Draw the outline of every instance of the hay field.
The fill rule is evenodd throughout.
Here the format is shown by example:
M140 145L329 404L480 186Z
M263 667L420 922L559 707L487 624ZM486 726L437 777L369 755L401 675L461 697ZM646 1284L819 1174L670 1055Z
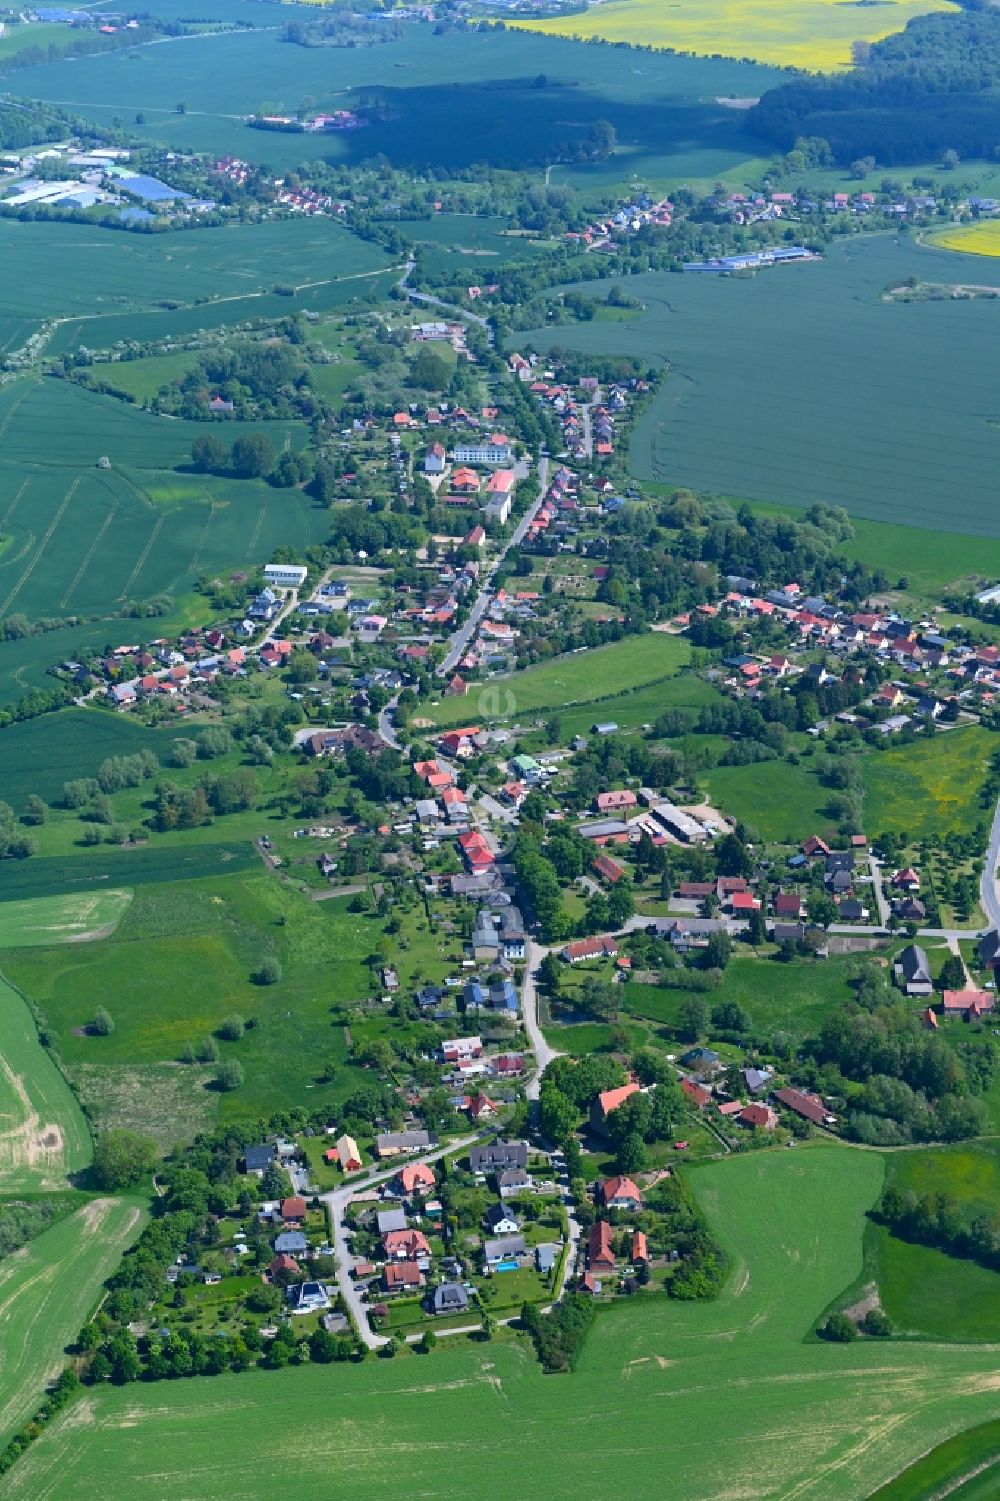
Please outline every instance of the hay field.
M154 1493L160 1501L266 1500L285 1482L292 1453L298 1501L327 1501L333 1481L358 1501L381 1501L400 1487L438 1501L490 1501L502 1472L505 1494L575 1501L592 1485L595 1466L619 1467L634 1501L858 1501L937 1442L996 1412L996 1347L869 1343L839 1348L807 1340L812 1324L860 1268L863 1213L881 1189L882 1161L878 1154L827 1147L741 1156L694 1171L695 1191L727 1239L735 1265L722 1297L709 1306L648 1300L602 1312L573 1377L545 1377L522 1342L443 1342L432 1356L258 1373L88 1393L42 1437L6 1480L8 1501L64 1501L97 1493L109 1473L124 1501Z
M0 976L0 1193L35 1191L66 1187L66 1176L87 1167L91 1156L91 1137L84 1117L66 1082L40 1044L33 1017L23 997Z
M109 934L119 924L133 896L130 890L112 889L15 901L0 904L0 948L16 948L75 942Z
M508 24L553 35L666 48L710 56L719 55L814 71L830 71L851 63L851 43L857 40L875 41L903 29L911 18L931 12L958 9L944 0L895 0L865 8L837 0L722 0L705 4L687 0L665 5L662 0L612 0L583 12L540 21L514 21Z

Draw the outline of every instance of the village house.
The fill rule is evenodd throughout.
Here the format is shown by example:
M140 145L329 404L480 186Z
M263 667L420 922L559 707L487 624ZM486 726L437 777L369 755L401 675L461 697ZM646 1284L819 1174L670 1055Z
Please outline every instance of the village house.
M643 1207L642 1195L634 1180L626 1176L617 1176L607 1180L601 1185L600 1196L606 1209L621 1209L636 1213Z
M640 1086L633 1081L622 1086L600 1093L592 1103L590 1111L590 1123L593 1130L602 1135L607 1135L607 1121L609 1116L633 1095L640 1091Z
M597 1220L591 1228L588 1239L587 1256L588 1267L593 1270L614 1270L615 1258L612 1246L612 1236L610 1224L606 1221Z

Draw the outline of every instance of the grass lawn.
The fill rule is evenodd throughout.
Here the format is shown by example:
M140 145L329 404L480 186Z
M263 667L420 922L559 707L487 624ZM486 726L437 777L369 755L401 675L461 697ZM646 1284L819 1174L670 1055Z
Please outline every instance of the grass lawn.
M23 997L0 976L0 1193L35 1191L65 1186L65 1177L86 1167L91 1159L91 1135L79 1106L58 1069L40 1043L33 1017Z
M63 1500L94 1493L111 1473L123 1498L154 1492L160 1501L183 1501L197 1475L199 1494L266 1501L287 1471L287 1454L294 1452L298 1501L326 1498L333 1464L357 1501L383 1501L406 1472L408 1486L439 1501L488 1501L500 1466L510 1491L569 1501L593 1483L594 1449L581 1436L596 1429L629 1461L629 1494L643 1501L710 1501L744 1489L750 1455L757 1494L787 1501L857 1501L946 1437L995 1415L995 1352L984 1346L864 1343L840 1347L805 1339L820 1314L859 1273L865 1211L881 1191L881 1155L821 1147L738 1156L691 1170L694 1189L731 1253L732 1271L721 1297L711 1304L624 1300L599 1316L573 1377L543 1376L524 1339L442 1342L431 1357L260 1373L88 1392L34 1444L5 1481L7 1501Z
M781 963L774 959L735 958L729 963L720 990L703 994L709 1008L723 999L735 1001L747 1011L756 1029L765 1031L784 1030L801 1037L813 1032L833 1009L850 997L847 979L849 959L803 960ZM631 982L622 987L623 1005L633 1014L671 1027L676 1025L680 1008L693 992L682 989L668 989Z
M511 720L530 713L554 713L576 704L588 704L622 693L622 708L627 707L629 692L673 675L689 660L690 646L685 638L653 633L570 655L471 687L468 696L445 699L420 713L440 726L466 723L478 716L487 719ZM614 717L614 701L602 704L597 718Z
M91 368L89 380L112 386L126 396L139 403L157 396L163 387L173 385L194 366L196 355L192 352L179 351L175 353L154 355L134 360L121 360L108 364L98 364Z
M836 828L824 811L832 794L820 781L808 758L795 765L779 760L734 767L717 767L703 773L711 802L744 823L765 841L797 844L813 833L830 835Z
M990 822L993 808L983 809L979 796L995 746L989 733L977 726L964 726L909 745L866 756L863 765L865 791L864 816L871 834L888 831L903 835L913 842L945 830L969 831Z
M699 5L688 0L665 8L655 0L612 0L599 8L542 21L514 21L513 25L564 37L601 38L613 43L672 48L703 54L753 58L761 62L810 70L835 70L851 62L851 44L860 37L871 42L902 29L910 17L949 7L936 0L911 0L887 13L862 21L831 0L795 0L794 4L778 3L751 5L742 0L714 0L713 4Z
M974 1262L954 1257L931 1247L913 1244L894 1236L881 1226L875 1228L879 1286L882 1305L899 1332L922 1334L935 1339L959 1341L1000 1340L1000 1296L997 1273Z

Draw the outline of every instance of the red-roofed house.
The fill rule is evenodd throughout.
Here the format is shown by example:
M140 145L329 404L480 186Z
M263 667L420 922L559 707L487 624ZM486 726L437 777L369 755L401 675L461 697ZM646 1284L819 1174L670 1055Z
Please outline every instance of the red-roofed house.
M635 793L627 789L603 792L597 795L596 804L598 811L604 813L626 809L636 806L637 801Z
M610 884L615 884L626 875L625 868L617 862L602 853L595 857L592 867L594 871Z
M283 1222L289 1227L299 1227L304 1223L307 1210L305 1198L300 1196L291 1196L281 1201L281 1214Z
M994 992L975 989L964 989L962 990L944 990L942 998L942 1008L945 1015L962 1015L968 1020L975 1020L983 1013L993 1009L995 1002Z
M590 1231L588 1242L587 1261L590 1268L596 1270L614 1269L615 1259L611 1241L611 1228L608 1222L600 1220L595 1222Z
M405 1262L387 1264L383 1274L383 1286L386 1293L416 1290L424 1286L424 1276L416 1262Z
M419 1257L430 1257L430 1245L422 1231L411 1229L388 1231L382 1238L384 1251L387 1259L399 1261L415 1260Z
M806 855L811 857L818 856L825 856L830 853L830 849L827 843L818 836L813 835L802 846L803 851Z
M774 899L774 912L776 917L798 920L804 915L804 904L801 897L798 893L792 893L778 892Z
M633 1232L630 1254L632 1264L645 1264L649 1261L646 1235L641 1231L637 1230Z
M596 958L617 956L618 944L610 935L579 940L566 944L561 951L562 958L569 963L576 963Z
M699 1109L704 1109L710 1104L712 1097L710 1091L690 1079L683 1079L681 1083L681 1090L688 1100Z
M741 1123L756 1129L773 1130L778 1122L778 1115L769 1105L754 1102L745 1106L739 1113L738 1118Z
M591 1105L590 1120L592 1128L601 1134L606 1134L607 1118L628 1099L639 1091L639 1085L633 1081L623 1086L600 1093Z
M472 874L481 873L495 863L495 856L483 834L477 830L471 830L458 836L459 846Z
M617 1176L605 1181L601 1188L601 1199L606 1208L623 1209L636 1212L642 1208L642 1194L635 1182L628 1176Z
M429 1165L422 1163L412 1163L404 1166L401 1170L399 1176L399 1181L404 1193L408 1195L425 1189L434 1187L436 1180L435 1173Z

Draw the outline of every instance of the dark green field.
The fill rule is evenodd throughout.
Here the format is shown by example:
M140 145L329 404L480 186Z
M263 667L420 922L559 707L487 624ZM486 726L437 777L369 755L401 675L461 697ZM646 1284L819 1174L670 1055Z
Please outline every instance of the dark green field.
M65 780L94 775L105 757L133 754L148 747L162 760L166 760L171 740L185 730L152 730L122 715L87 709L70 709L8 726L0 734L0 783L4 800L19 810L32 792L51 802L59 799Z
M162 418L64 381L37 379L12 384L0 396L0 533L6 540L0 555L0 618L21 611L31 619L71 614L110 615L129 600L187 593L201 572L264 562L281 541L299 548L326 535L326 514L300 490L277 491L262 481L237 481L174 471L188 462L192 442L204 425ZM309 436L303 423L261 423L277 452L287 445L300 448ZM72 652L72 637L61 652L57 644L47 655L50 663ZM97 469L99 457L109 458L111 470Z
M912 274L926 280L987 284L996 279L989 260L936 251L886 235L836 244L822 263L798 264L739 279L652 273L629 280L628 294L643 298L647 312L622 329L599 322L517 335L517 343L553 344L595 352L626 352L667 364L667 379L634 428L630 465L637 476L737 496L804 506L819 500L839 504L858 517L989 537L1000 536L994 477L1000 457L1000 410L991 395L999 375L1000 302L989 301L889 304L880 299L886 285Z
M620 151L608 164L561 172L579 182L617 180L632 173L710 178L760 154L762 147L743 131L740 113L717 106L716 97L758 95L781 75L754 65L587 46L529 35L433 36L429 27L414 27L402 42L361 49L305 49L282 42L276 32L237 33L163 44L20 71L18 92L66 104L100 121L143 111L147 124L135 128L135 135L189 149L229 152L285 170L309 159L365 160L384 152L394 164L418 166L430 161L455 167L481 161L512 166L536 159L550 141L583 139L593 119L609 118L618 132ZM238 119L262 107L272 112L293 109L308 96L318 107L351 104L353 91L374 87L383 92L391 114L386 120L359 131L330 135L257 133ZM551 82L545 89L534 87L540 73ZM174 112L178 99L188 104L185 116Z
M17 900L88 890L104 885L129 886L194 879L244 871L259 863L252 846L249 841L238 843L217 842L170 848L152 847L112 853L85 853L67 858L36 856L24 862L7 860L0 864L0 901Z

